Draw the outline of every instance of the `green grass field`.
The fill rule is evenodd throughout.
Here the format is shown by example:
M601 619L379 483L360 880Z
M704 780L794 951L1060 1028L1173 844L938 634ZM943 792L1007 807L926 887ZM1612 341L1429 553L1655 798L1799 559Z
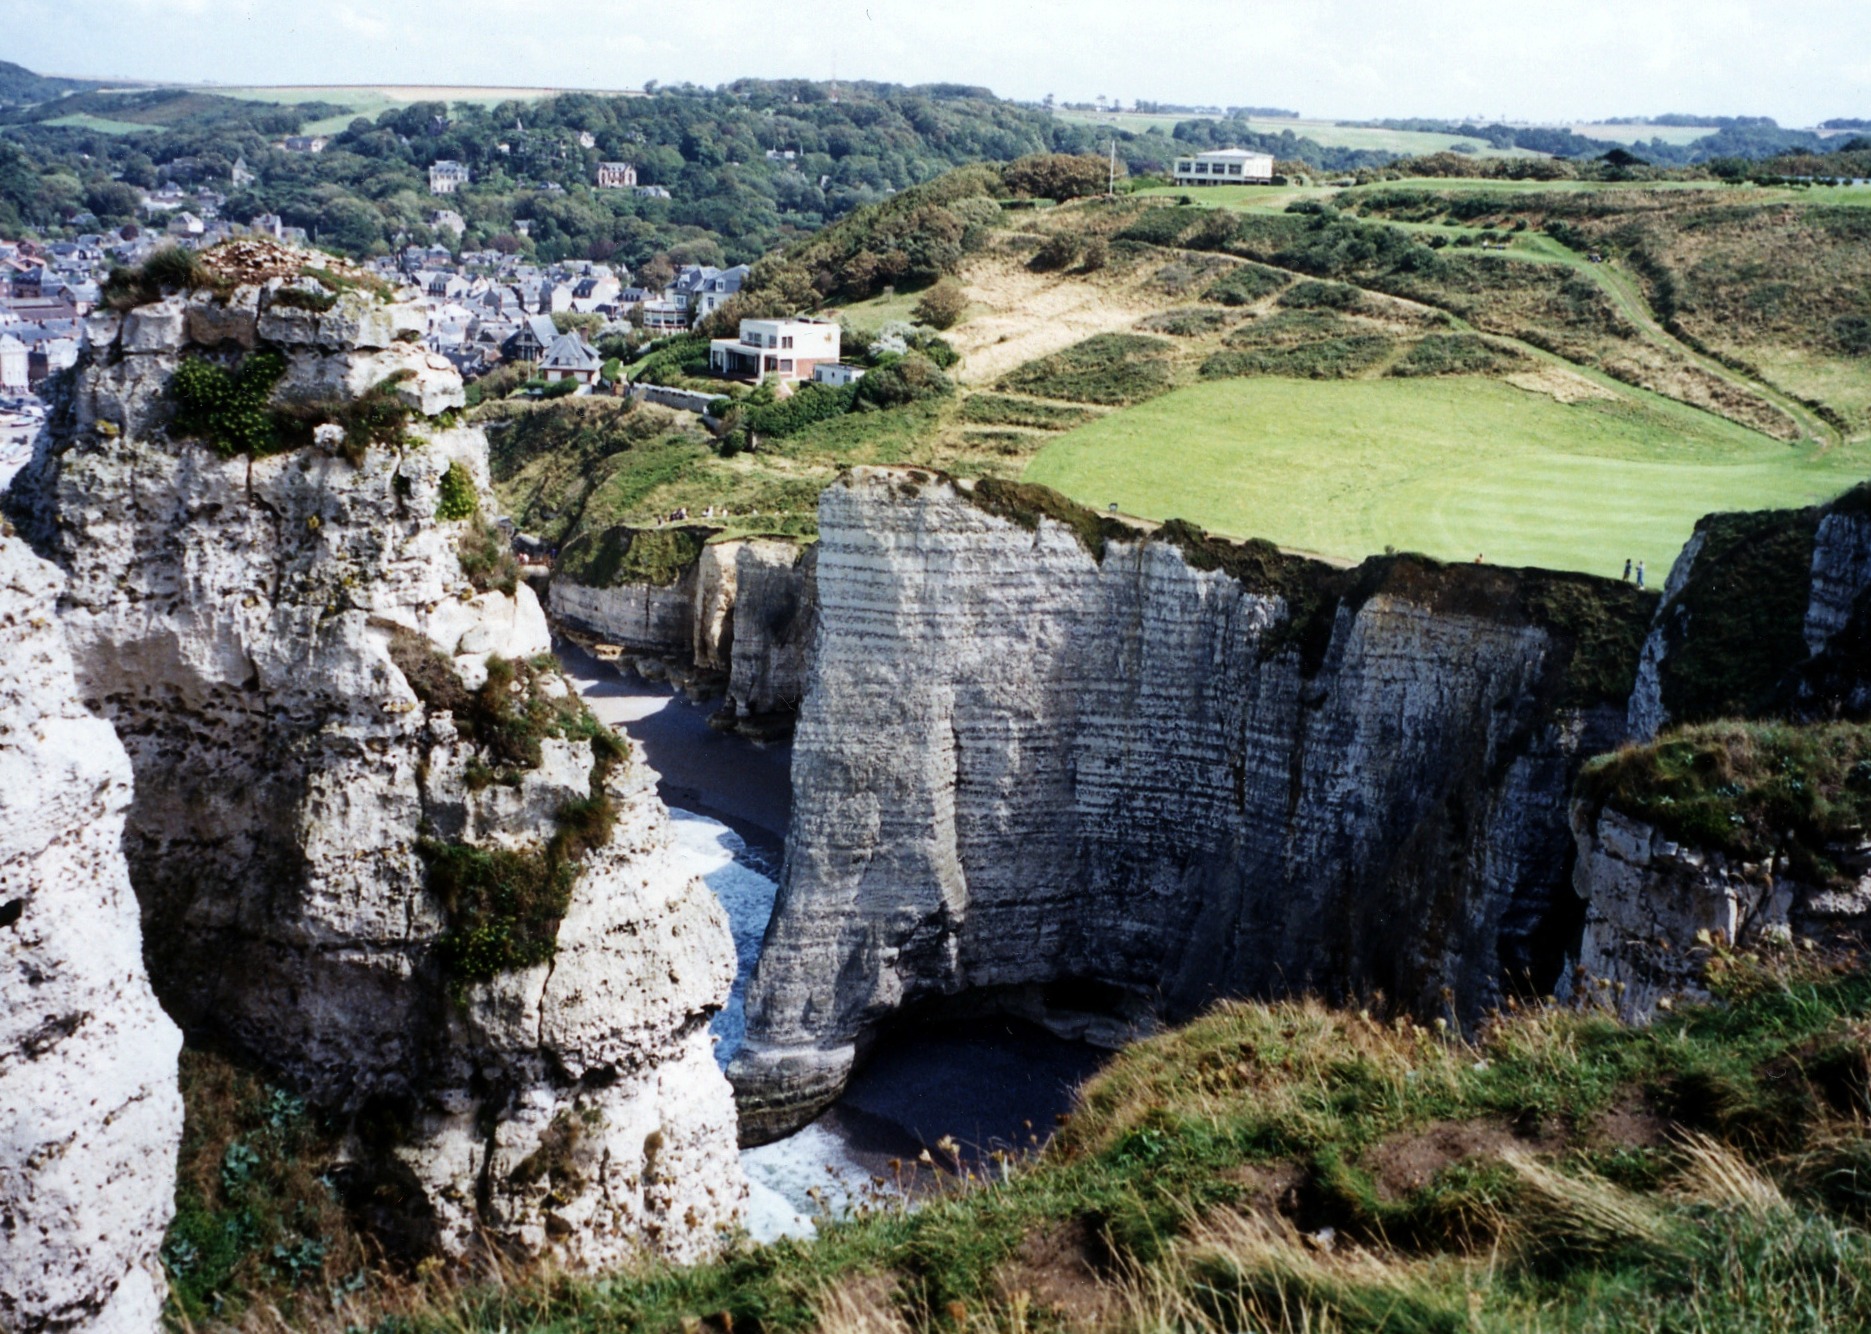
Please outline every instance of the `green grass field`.
M1262 379L1217 381L1184 388L1071 431L1041 450L1023 476L1098 509L1114 501L1123 511L1156 521L1179 516L1231 537L1261 536L1292 548L1353 560L1394 547L1458 561L1484 553L1488 562L1618 574L1626 557L1644 559L1659 581L1700 517L1710 511L1795 506L1829 498L1871 474L1871 448L1859 445L1822 454L1781 444L1718 418L1652 396L1636 394L1569 405L1492 380L1326 382Z
M1488 148L1485 141L1470 137L1347 125L1327 119L1276 119L1250 119L1247 126L1256 133L1276 135L1287 131L1325 146L1377 150L1408 154L1429 154L1463 144L1477 149L1480 156L1514 156L1518 153L1499 153ZM1068 123L1113 127L1140 134L1155 130L1168 136L1178 122L1205 117L1124 113L1112 115L1078 111L1055 111L1055 118Z
M123 135L135 133L162 133L162 126L109 119L85 113L80 113L47 120L41 123L51 127L66 127L113 135Z

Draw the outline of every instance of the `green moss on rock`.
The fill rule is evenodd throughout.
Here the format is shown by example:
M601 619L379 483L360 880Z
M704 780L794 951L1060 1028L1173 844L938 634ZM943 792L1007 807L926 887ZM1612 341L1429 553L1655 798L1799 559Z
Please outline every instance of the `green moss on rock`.
M1815 534L1823 511L1813 509L1711 515L1699 522L1695 533L1702 543L1685 583L1666 611L1662 627L1665 652L1658 671L1663 704L1672 720L1687 723L1726 717L1760 717L1786 708L1792 675L1808 655L1802 629L1810 596L1810 574Z
M1678 841L1750 862L1782 857L1797 879L1822 885L1847 879L1836 860L1840 852L1864 844L1871 821L1871 725L1848 723L1805 725L1777 722L1721 721L1677 729L1646 745L1629 747L1591 762L1579 776L1578 795L1598 808L1609 807L1651 825Z

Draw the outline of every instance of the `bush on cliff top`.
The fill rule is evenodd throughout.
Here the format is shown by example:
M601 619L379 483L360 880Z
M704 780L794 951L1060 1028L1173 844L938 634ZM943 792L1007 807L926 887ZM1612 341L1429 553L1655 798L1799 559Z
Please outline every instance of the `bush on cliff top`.
M1856 877L1842 873L1834 858L1871 837L1871 724L1836 723L1806 726L1785 723L1724 721L1676 729L1645 745L1627 747L1589 763L1577 783L1579 796L1652 825L1676 841L1762 864L1779 858L1794 877L1810 884L1825 885Z
M698 560L712 530L695 526L647 529L618 526L599 534L581 534L563 549L555 567L554 576L589 587L606 588L628 583L641 583L665 587L674 585Z

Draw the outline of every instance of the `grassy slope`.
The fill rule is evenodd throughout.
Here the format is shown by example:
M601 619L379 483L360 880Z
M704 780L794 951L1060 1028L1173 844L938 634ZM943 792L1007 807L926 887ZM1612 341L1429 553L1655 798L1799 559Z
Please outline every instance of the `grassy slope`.
M1484 140L1463 136L1345 125L1329 119L1251 119L1247 126L1256 133L1277 135L1290 130L1298 138L1309 138L1323 146L1375 150L1415 155L1433 154L1462 144L1477 150L1477 156L1514 156L1490 149ZM1062 122L1091 125L1112 125L1136 133L1149 133L1153 128L1168 136L1178 122L1199 118L1187 115L1162 115L1123 113L1113 116L1067 111L1054 113Z
M1715 418L1658 399L1593 400L1569 405L1492 380L1300 381L1272 379L1227 380L1192 386L1078 428L1048 445L1023 475L1093 506L1112 502L1145 518L1183 517L1230 536L1258 536L1325 555L1354 559L1393 546L1458 561L1484 552L1491 562L1618 574L1626 557L1644 558L1659 580L1699 517L1712 510L1803 505L1834 496L1871 470L1871 449L1842 450L1817 458Z
M1626 556L1645 558L1659 579L1695 518L1708 510L1823 500L1871 470L1871 440L1838 445L1839 433L1779 390L1684 343L1660 325L1638 277L1623 264L1594 265L1536 228L1509 233L1507 253L1447 245L1445 274L1432 280L1374 280L1409 299L1366 291L1313 340L1288 336L1298 317L1280 274L1240 305L1218 305L1217 280L1245 271L1232 256L1112 240L1103 268L1034 272L1028 260L1051 232L1121 235L1157 198L1011 212L961 273L970 308L948 337L965 357L955 373L963 394L947 404L827 422L734 459L718 458L694 429L680 447L582 450L575 466L537 465L526 478L495 478L522 526L549 537L728 504L751 531L812 532L816 491L852 463L921 463L968 476L1030 476L1088 503L1157 518L1179 515L1232 535L1259 535L1350 559L1393 545L1443 555L1618 572ZM1470 241L1568 197L1593 210L1599 197L1542 183L1434 181L1340 192L1226 187L1196 192L1183 245L1197 244L1212 207L1246 215L1246 252L1264 260L1306 224L1284 210L1301 198L1358 203L1382 189L1500 198L1498 215L1407 213L1389 225L1427 240ZM1037 373L1089 339L1140 332L1175 335L1155 367L1092 364L1073 375ZM1419 339L1477 339L1499 356L1464 367L1489 373L1406 385L1389 378L1417 366ZM1633 216L1678 196L1719 209L1799 198L1791 192L1695 189L1600 191ZM861 331L907 316L918 294L894 291L839 312ZM1201 382L1226 373L1358 376L1354 383ZM1828 361L1843 404L1864 392L1855 368ZM1506 376L1559 381L1559 400L1505 386ZM1834 444L1787 448L1760 430ZM1626 378L1710 410L1700 411L1623 382ZM1093 393L1106 371L1125 382Z
M1129 1048L1084 1089L1080 1107L1046 1152L990 1189L958 1183L910 1215L880 1201L811 1242L735 1248L722 1260L686 1270L649 1265L597 1282L517 1275L473 1292L376 1280L322 1324L367 1328L394 1312L400 1329L1022 1331L1100 1328L1143 1331L1848 1330L1871 1322L1871 1154L1864 1137L1871 980L1812 964L1737 958L1714 950L1706 969L1732 1004L1665 1015L1649 1030L1631 1030L1595 1012L1547 1006L1503 1015L1472 1046L1439 1029L1305 1004L1225 1004L1192 1025Z

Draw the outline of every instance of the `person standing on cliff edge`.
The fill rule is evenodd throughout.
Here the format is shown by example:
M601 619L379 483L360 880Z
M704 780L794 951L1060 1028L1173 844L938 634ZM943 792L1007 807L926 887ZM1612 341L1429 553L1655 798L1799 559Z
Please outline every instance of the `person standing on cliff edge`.
M1633 564L1632 559L1627 557L1624 566L1623 574L1622 578L1626 581L1632 580L1633 570Z
M1640 589L1644 588L1645 584L1645 567L1644 563L1641 559L1636 562L1635 571L1635 579L1636 587Z

